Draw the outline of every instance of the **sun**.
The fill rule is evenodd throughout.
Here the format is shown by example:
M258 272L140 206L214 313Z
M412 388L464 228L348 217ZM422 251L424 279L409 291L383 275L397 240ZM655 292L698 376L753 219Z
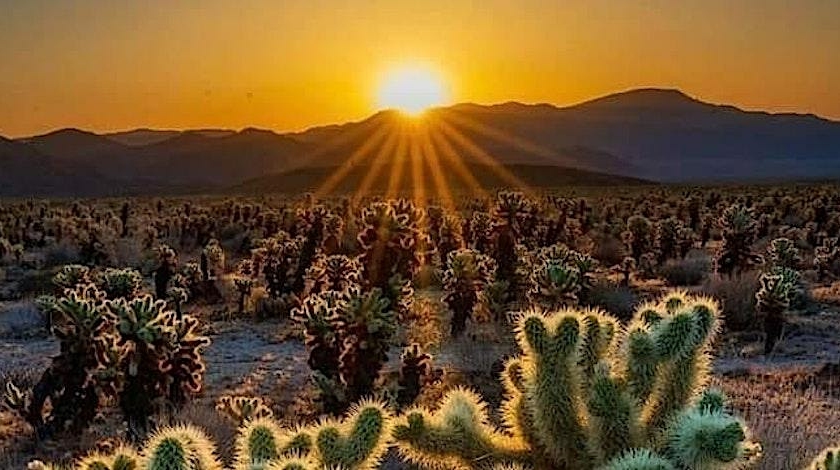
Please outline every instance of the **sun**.
M445 104L448 99L448 92L442 79L435 71L430 68L419 66L411 66L392 70L386 74L378 89L378 106L382 109L395 109L412 116L417 116L429 108Z

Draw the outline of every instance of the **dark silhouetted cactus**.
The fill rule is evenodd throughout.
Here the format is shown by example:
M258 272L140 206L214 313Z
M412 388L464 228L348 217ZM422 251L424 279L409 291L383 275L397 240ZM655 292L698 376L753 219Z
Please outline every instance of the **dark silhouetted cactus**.
M453 337L458 337L465 331L467 319L471 318L480 298L481 294L494 277L495 271L495 264L492 258L471 249L461 249L449 253L443 277L444 301L453 313L450 332Z

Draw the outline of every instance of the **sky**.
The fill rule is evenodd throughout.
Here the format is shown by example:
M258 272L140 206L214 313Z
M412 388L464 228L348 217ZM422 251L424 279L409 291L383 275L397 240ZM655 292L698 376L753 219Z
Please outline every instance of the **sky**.
M174 129L255 127L288 130L361 119L377 110L377 91L391 70L421 64L441 76L453 102L499 103L512 100L567 105L630 88L651 86L677 88L705 101L776 112L806 112L840 120L840 0L425 0L145 0L0 0L0 135L18 137L70 126L102 132L142 127Z

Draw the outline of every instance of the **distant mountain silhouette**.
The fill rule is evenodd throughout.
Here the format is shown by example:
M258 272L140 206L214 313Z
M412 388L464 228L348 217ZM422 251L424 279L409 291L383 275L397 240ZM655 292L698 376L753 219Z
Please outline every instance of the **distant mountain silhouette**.
M172 138L184 133L184 131L168 130L140 129L135 130L102 134L109 139L122 144L132 146L143 146L158 143ZM201 134L206 137L224 137L235 133L235 131L223 129L200 129L202 130L187 131Z
M104 194L108 189L100 177L90 169L60 161L41 153L31 146L0 137L0 196L22 196L34 194L49 196L82 196Z
M702 102L678 90L648 88L622 92L567 107L512 102L493 105L461 104L427 111L425 120L411 121L394 111L381 111L361 121L313 128L303 132L281 134L267 130L247 129L238 132L222 130L160 131L147 129L99 135L74 128L14 141L4 139L0 173L3 181L31 181L28 185L3 186L2 194L53 194L66 181L67 190L119 186L122 191L211 191L268 181L288 182L289 175L315 175L327 171L356 172L381 164L407 164L413 151L422 154L422 162L436 157L444 164L460 161L478 172L492 162L515 169L559 167L558 174L582 169L581 177L591 178L594 173L666 182L696 182L840 178L840 123L811 115L756 112ZM406 134L426 136L429 144L406 144L398 135ZM48 169L52 179L38 179L27 160Z

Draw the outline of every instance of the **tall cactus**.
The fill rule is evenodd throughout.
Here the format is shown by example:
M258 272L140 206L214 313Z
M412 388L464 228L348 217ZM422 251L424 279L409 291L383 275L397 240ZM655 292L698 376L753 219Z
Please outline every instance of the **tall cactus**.
M547 313L535 309L520 316L516 335L523 354L509 361L502 376L507 398L502 407L504 427L500 429L490 424L487 408L477 395L463 389L450 392L436 413L421 409L410 411L396 424L395 435L401 452L412 461L439 467L484 468L497 464L516 463L543 469L721 468L743 462L748 456L747 431L741 422L724 411L717 395L706 391L711 342L718 328L718 307L713 302L678 292L667 295L659 303L641 306L626 331L616 320L596 310L563 310Z

